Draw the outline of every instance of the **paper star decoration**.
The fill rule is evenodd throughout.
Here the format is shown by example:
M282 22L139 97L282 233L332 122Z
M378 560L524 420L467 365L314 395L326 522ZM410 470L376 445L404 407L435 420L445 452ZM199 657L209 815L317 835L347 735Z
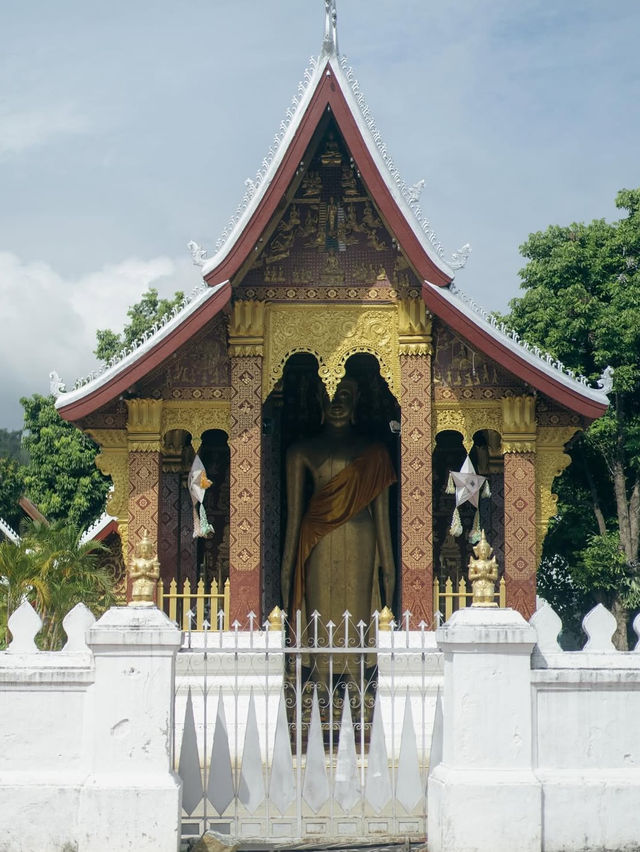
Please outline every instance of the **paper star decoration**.
M477 474L469 456L468 455L459 472L452 471L451 476L455 485L456 507L468 501L477 508L479 502L480 492L487 478Z

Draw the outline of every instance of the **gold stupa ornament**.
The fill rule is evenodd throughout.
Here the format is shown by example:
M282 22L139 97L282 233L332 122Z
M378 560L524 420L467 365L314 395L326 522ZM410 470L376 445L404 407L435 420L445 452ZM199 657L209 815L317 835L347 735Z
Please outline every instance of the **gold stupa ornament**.
M495 556L492 556L493 549L486 538L485 531L481 530L480 542L472 548L476 558L470 556L469 565L469 579L472 585L472 607L497 607L498 605L495 601L495 584L498 579L498 566Z
M128 606L156 606L156 599L157 584L160 574L160 566L156 555L154 542L150 539L148 531L144 528L142 539L136 544L133 556L129 565L129 578L131 582L131 599Z

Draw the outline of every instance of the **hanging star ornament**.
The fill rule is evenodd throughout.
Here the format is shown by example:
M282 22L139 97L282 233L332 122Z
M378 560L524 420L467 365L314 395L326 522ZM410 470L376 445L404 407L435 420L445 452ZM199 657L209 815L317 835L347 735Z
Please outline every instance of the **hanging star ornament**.
M455 485L456 507L458 507L465 502L470 502L474 507L478 508L480 492L487 478L477 474L469 456L467 456L459 472L451 471L451 476Z

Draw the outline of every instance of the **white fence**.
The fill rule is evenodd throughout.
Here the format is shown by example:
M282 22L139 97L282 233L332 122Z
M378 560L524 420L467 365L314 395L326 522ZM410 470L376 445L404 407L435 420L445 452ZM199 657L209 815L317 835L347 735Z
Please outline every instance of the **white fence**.
M176 743L177 768L183 781L183 834L200 835L207 827L236 837L280 841L299 839L341 839L423 837L426 831L426 786L437 693L442 684L442 656L437 650L433 631L379 630L376 618L369 627L353 625L347 613L341 625L323 625L318 617L303 630L298 613L297 623L272 630L192 635L177 658Z
M636 850L640 831L640 640L632 652L618 653L610 643L616 624L605 608L598 606L583 620L588 642L580 652L562 652L557 643L560 621L548 606L540 608L529 625L512 610L462 609L436 632L350 628L346 647L340 627L238 631L183 635L157 608L114 608L97 621L80 605L64 620L69 640L62 652L39 652L34 642L41 620L26 603L11 618L12 644L0 654L0 850L13 852L128 849L176 851L181 829L195 833L210 825L231 835L289 842L292 837L322 842L423 836L427 823L429 852L571 852ZM177 746L174 765L171 730ZM633 626L640 638L640 616ZM179 767L183 786L172 770Z

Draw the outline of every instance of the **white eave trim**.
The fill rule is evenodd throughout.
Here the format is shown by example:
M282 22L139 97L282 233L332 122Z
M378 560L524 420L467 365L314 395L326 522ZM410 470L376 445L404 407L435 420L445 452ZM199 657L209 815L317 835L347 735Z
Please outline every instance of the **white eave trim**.
M19 535L0 517L0 532L10 541L15 545L19 544L21 540Z
M138 343L121 358L109 366L104 367L96 374L92 374L78 386L72 390L63 392L58 395L55 404L56 409L63 408L80 400L99 389L132 366L145 355L153 350L157 345L170 336L193 314L216 295L229 281L225 281L213 287L205 285L167 322L156 331Z
M80 544L84 544L95 539L99 533L109 526L113 521L117 521L117 519L109 514L105 511L96 521L85 530L80 539Z
M507 330L503 331L499 325L491 322L489 314L458 288L440 287L425 280L425 285L447 301L474 324L496 339L520 359L539 371L585 398L605 406L609 406L609 399L604 392L589 385L584 377L571 377L557 360L543 352L539 355L513 337Z

